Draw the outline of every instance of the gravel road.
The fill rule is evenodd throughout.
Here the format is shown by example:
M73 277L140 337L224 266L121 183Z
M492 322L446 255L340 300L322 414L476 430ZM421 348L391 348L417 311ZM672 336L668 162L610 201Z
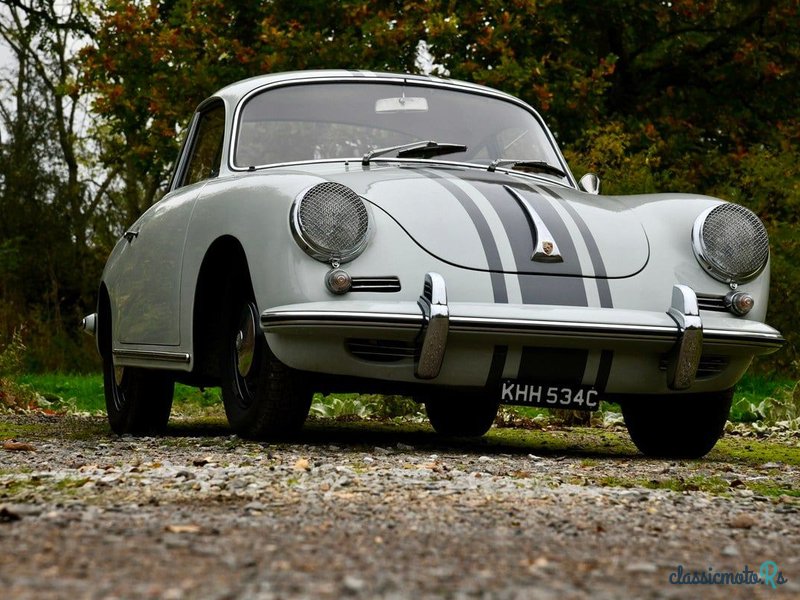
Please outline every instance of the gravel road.
M376 426L368 423L311 425L296 442L276 445L241 441L222 427L175 426L167 438L112 437L99 420L0 416L15 440L0 438L0 590L1 598L157 598L162 599L399 598L796 598L800 595L800 499L794 495L759 495L759 484L800 491L800 438L789 435L778 441L789 461L765 463L713 453L704 461L654 461L640 457L621 431L595 435L568 431L549 433L568 448L519 431L511 444L499 433L480 441L441 441L424 426ZM775 578L755 585L674 585L669 582L692 570L714 574L753 572L755 578L762 567Z

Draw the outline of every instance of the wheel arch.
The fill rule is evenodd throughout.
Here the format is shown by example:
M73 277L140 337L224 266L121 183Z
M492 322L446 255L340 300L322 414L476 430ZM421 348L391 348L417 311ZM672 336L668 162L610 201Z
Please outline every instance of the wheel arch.
M199 270L193 299L192 332L194 359L193 378L202 384L217 384L221 376L219 352L225 347L225 338L226 322L224 318L227 287L234 282L252 288L250 271L245 250L238 239L230 235L225 235L214 240L205 253Z

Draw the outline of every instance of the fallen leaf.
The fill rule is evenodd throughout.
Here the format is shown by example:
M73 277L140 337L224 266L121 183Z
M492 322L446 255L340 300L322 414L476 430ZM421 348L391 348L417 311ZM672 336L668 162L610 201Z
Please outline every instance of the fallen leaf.
M3 442L3 449L9 451L36 451L36 448L31 444L24 442L18 442L14 440L7 440Z
M15 521L19 521L21 519L20 515L19 515L6 507L0 507L0 523L7 523Z
M294 470L301 471L310 471L310 464L308 460L304 458L299 458L294 465Z
M752 516L744 513L740 513L732 518L730 522L730 527L738 529L749 529L758 524L756 519Z

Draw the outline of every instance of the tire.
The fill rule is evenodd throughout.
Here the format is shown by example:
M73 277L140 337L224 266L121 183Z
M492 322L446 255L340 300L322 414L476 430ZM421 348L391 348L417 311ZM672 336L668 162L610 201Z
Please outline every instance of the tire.
M252 439L282 439L297 433L302 427L308 415L312 399L312 390L301 378L300 373L281 363L270 350L258 326L258 311L253 301L248 301L226 303L231 308L225 338L226 347L221 353L222 393L226 414L231 428L242 437Z
M698 394L691 394L628 399L621 403L625 423L632 441L643 454L653 457L700 458L709 452L721 437L731 406L733 395L733 388L722 392Z
M172 405L174 389L174 381L168 373L162 371L128 367L114 367L110 351L104 354L103 361L104 391L109 424L112 430L117 434L148 435L162 434L166 430Z
M496 417L500 402L488 401L485 394L446 393L441 395L421 397L418 401L424 402L428 418L435 431L441 435L457 437L479 437L484 435L491 427Z

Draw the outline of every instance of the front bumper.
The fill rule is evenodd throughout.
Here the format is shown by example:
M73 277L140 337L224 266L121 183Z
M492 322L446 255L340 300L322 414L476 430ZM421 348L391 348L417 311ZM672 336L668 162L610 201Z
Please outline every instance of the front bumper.
M716 316L701 319L696 294L687 286L675 285L666 312L602 308L468 303L448 303L446 285L441 275L428 273L418 303L339 301L280 306L263 311L260 318L261 326L276 356L294 368L318 372L451 385L479 385L491 383L491 349L497 346L578 349L594 352L611 352L614 356L617 392L656 393L661 390L686 390L694 388L702 355L728 356L736 367L715 385L728 388L736 382L754 355L774 353L785 341L777 330L757 321ZM347 353L345 341L354 338L405 341L413 346L413 371L410 367L411 357L394 365L371 364ZM653 372L661 372L661 381L656 384L623 381L632 378L645 379ZM589 371L582 383L593 385Z

